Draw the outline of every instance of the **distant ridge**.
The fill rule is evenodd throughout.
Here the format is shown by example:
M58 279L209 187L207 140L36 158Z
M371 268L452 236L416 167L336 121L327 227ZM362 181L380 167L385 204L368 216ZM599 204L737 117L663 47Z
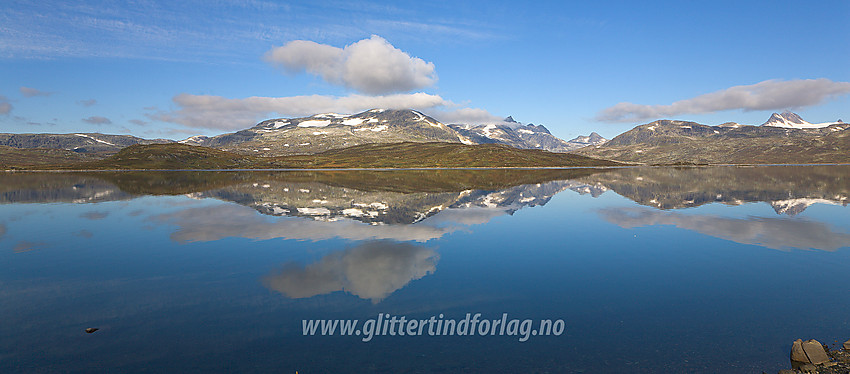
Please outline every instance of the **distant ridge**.
M309 155L296 155L273 157L261 157L239 154L207 147L175 143L168 144L134 145L126 148L114 155L101 160L47 165L30 165L29 169L101 170L186 170L209 169L303 169L342 168L464 168L471 167L490 168L513 167L574 167L617 166L622 164L573 154L521 149L499 144L467 145L458 143L438 142L421 143L416 142L366 144Z
M794 113L787 112L782 114L774 114L761 126L742 125L734 122L729 122L716 126L710 126L688 121L660 120L639 126L619 135L601 146L584 148L574 152L583 155L619 161L653 164L725 164L850 163L850 125L840 122L821 124L810 124Z

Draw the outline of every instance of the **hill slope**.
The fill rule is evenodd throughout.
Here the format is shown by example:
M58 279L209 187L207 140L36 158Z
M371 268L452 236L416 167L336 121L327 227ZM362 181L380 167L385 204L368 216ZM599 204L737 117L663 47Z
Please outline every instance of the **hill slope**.
M329 113L300 118L283 118L266 120L249 129L213 137L197 136L186 139L180 143L213 147L248 155L277 156L300 154L311 154L365 144L412 142L441 142L471 144L503 144L523 149L540 149L556 152L565 152L593 143L605 142L598 135L565 141L553 135L544 126L523 125L508 117L502 125L446 125L416 110L399 110L373 109L358 114L348 115Z
M253 168L268 168L273 166L267 161L261 158L241 155L211 148L174 143L173 144L135 145L123 149L116 154L105 159L60 167L62 169L163 169L167 170L174 169L230 169Z
M753 164L776 163L850 163L850 125L839 122L816 128L785 128L774 126L752 126L729 123L716 126L709 126L687 121L660 120L637 127L618 136L601 146L585 148L575 151L576 154L619 161L658 164L693 163L700 164Z
M38 148L18 148L0 145L0 170L15 168L39 166L81 162L92 159L86 155L62 149Z
M115 135L95 133L51 134L20 134L0 133L0 146L6 146L21 149L30 149L34 148L67 150L96 157L105 157L116 153L123 148L134 144L156 144L173 143L173 141L165 139L145 139L127 135Z
M367 144L339 150L333 150L313 155L282 157L275 161L280 167L305 168L355 168L359 167L384 168L450 167L454 168L471 167L565 167L588 166L614 166L622 164L603 160L563 153L554 153L541 150L519 149L504 145L496 144L470 145L438 142L428 143L417 143L408 142L389 144Z
M564 167L587 166L614 166L618 163L575 155L534 150L522 150L502 145L468 145L441 142L425 143L406 142L389 144L370 144L329 151L313 155L301 155L274 157L261 157L247 156L206 147L177 144L135 145L124 149L117 154L102 160L57 166L37 166L32 168L78 170L130 169L157 169L166 170L189 169L247 169L270 168L409 168L457 167Z
M217 148L247 155L278 156L297 154L313 154L325 151L372 143L433 142L473 143L454 130L434 119L414 110L392 110L375 109L353 115L343 115L332 113L320 114L309 117L287 119L283 118L266 120L249 129L213 137L193 137L180 142L186 144Z

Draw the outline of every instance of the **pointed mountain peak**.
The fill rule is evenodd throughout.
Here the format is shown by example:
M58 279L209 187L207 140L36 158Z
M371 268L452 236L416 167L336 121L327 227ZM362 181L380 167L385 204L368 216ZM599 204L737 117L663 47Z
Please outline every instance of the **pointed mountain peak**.
M785 111L780 114L776 113L772 113L769 119L762 126L782 127L787 128L795 128L808 127L812 126L812 124L802 119L798 114L789 111Z
M588 136L579 136L575 138L568 141L568 142L581 145L581 146L592 145L599 145L603 144L609 140L604 138L597 133L593 132Z
M780 116L784 118L790 122L802 124L807 122L802 119L798 114L789 111L784 111Z
M540 125L529 124L525 126L528 127L532 129L537 132L542 132L547 134L551 134L550 132L545 126L541 125Z
M513 116L509 116L504 119L504 122L513 123L517 123L517 121L516 121L511 117Z

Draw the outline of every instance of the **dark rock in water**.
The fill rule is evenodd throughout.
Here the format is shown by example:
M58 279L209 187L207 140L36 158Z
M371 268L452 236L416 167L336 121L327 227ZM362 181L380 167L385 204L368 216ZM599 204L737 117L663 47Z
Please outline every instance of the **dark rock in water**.
M99 330L98 328L87 328L86 327L85 332L90 334L95 332Z
M844 350L849 351L850 351L850 340L849 340L845 342L844 341L843 346Z
M806 355L811 363L816 365L825 363L830 361L829 357L825 351L823 345L816 340L812 339L802 343L802 347Z

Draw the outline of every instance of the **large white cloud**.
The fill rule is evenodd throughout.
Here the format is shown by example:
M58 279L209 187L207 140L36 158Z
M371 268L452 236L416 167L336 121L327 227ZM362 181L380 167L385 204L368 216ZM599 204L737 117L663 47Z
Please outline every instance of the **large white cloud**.
M230 98L208 95L179 94L172 99L177 109L146 114L149 118L160 121L180 124L189 127L224 130L242 130L272 116L285 117L301 117L328 112L351 114L375 108L390 109L414 109L424 112L445 123L483 124L504 123L501 118L495 116L482 109L464 108L437 95L422 92L412 93L403 93L411 90L430 86L436 82L434 64L411 56L393 46L383 38L374 35L342 48L301 40L293 41L268 51L265 56L266 61L291 73L306 72L319 76L328 82L351 88L362 93L344 96L310 95L283 97L264 97Z
M343 290L356 296L378 302L410 282L435 272L439 255L433 250L406 243L398 243L390 241L371 241L347 250L331 253L317 262L302 268L294 264L287 264L280 270L265 277L262 282L269 288L278 291L291 298L304 298Z
M307 72L318 76L329 83L344 86L363 93L376 95L410 91L433 85L437 80L434 64L408 54L396 48L383 38L373 34L372 38L362 40L341 48L304 40L295 40L267 52L265 56L266 61L291 73Z
M741 85L679 101L666 105L643 105L626 102L619 103L597 113L596 120L608 122L632 122L665 118L685 114L699 114L730 110L779 110L800 108L819 104L834 97L850 94L850 82L835 82L825 78L818 79L805 79L785 81L777 80L769 80L750 85Z
M280 97L253 97L236 99L207 95L193 95L184 93L174 97L173 102L180 108L172 111L163 111L147 115L152 119L180 124L191 127L228 130L238 130L252 126L262 119L266 119L273 114L285 117L299 117L328 112L355 113L375 108L394 109L412 109L423 110L441 107L451 107L455 104L436 95L421 93L384 95L382 96L352 95L342 97L319 95Z

